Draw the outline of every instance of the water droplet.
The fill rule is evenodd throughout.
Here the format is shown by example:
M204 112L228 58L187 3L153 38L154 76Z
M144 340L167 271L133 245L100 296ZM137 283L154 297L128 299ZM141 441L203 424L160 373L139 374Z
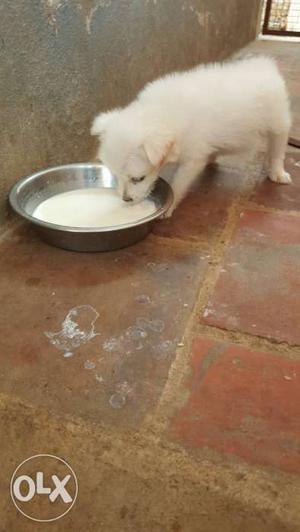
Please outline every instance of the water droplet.
M149 329L150 329L155 332L162 332L164 328L164 322L163 322L160 320L151 320L153 321L149 321L148 325Z
M155 347L154 345L153 350L153 355L155 359L159 360L167 358L170 354L173 347L173 342L169 340L167 340L162 342Z
M95 368L96 366L96 364L94 362L87 360L84 363L84 368L90 370Z
M132 326L127 329L126 334L127 337L134 339L146 338L147 337L147 333L142 327L138 326Z
M66 352L65 352L63 356L66 358L72 357L73 356L73 352L68 351Z
M132 392L132 388L131 387L128 383L127 380L116 385L116 389L118 393L120 393L124 395L127 395L131 393Z
M136 351L137 349L138 351L142 349L143 349L143 345L140 341L139 343L136 347Z
M110 397L109 402L112 407L116 409L120 409L121 408L125 405L126 401L126 397L120 393L115 393Z
M137 318L136 322L137 326L143 329L148 328L149 322L150 321L146 318L142 317L138 318Z
M151 299L148 295L142 294L140 295L138 295L135 299L138 303L145 304L147 304L151 303Z
M113 337L112 338L106 339L103 343L103 348L105 351L109 351L111 352L117 350L119 346L119 341L117 338Z

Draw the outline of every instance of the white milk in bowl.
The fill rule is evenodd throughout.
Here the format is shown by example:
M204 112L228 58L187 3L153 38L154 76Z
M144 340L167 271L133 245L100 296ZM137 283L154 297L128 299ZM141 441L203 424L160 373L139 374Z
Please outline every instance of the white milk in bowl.
M76 227L95 227L99 228L103 227L114 226L136 222L154 213L156 209L154 202L148 199L146 199L136 205L129 202L124 202L116 190L100 188L84 188L58 194L42 202L34 211L32 216L43 221L63 226Z

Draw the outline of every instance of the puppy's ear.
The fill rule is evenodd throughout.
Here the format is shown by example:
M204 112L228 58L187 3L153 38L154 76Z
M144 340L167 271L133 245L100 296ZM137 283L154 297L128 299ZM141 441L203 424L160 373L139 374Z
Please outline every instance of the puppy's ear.
M154 167L159 168L166 162L174 144L173 140L170 135L166 132L161 132L157 134L152 134L147 137L143 145L146 154L149 160Z
M91 135L100 136L102 136L107 128L112 119L118 115L120 110L121 109L114 109L114 110L102 113L96 116L92 124L91 129L90 131Z

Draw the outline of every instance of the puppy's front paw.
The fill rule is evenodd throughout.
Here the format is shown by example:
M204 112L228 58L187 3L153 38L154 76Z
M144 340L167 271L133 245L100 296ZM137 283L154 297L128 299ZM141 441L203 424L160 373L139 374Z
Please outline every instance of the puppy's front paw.
M271 181L281 184L290 184L293 182L289 173L283 170L282 171L272 172L271 172L269 177Z
M172 215L174 211L175 207L171 206L160 218L161 219L167 219L171 218Z

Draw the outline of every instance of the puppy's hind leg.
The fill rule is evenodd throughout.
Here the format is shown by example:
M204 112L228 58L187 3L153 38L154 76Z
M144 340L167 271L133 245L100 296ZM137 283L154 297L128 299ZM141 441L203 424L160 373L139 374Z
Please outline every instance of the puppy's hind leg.
M174 196L174 201L170 208L167 212L164 217L167 218L171 217L174 211L179 204L188 192L191 186L198 176L204 169L207 163L206 157L205 159L193 161L186 162L180 165L175 174L173 180L172 184L172 188Z
M292 181L289 173L285 171L284 167L284 163L285 153L287 145L288 139L288 129L284 127L281 131L277 132L271 131L270 130L268 139L269 147L269 154L268 152L269 160L269 178L274 182L282 184L290 184Z

